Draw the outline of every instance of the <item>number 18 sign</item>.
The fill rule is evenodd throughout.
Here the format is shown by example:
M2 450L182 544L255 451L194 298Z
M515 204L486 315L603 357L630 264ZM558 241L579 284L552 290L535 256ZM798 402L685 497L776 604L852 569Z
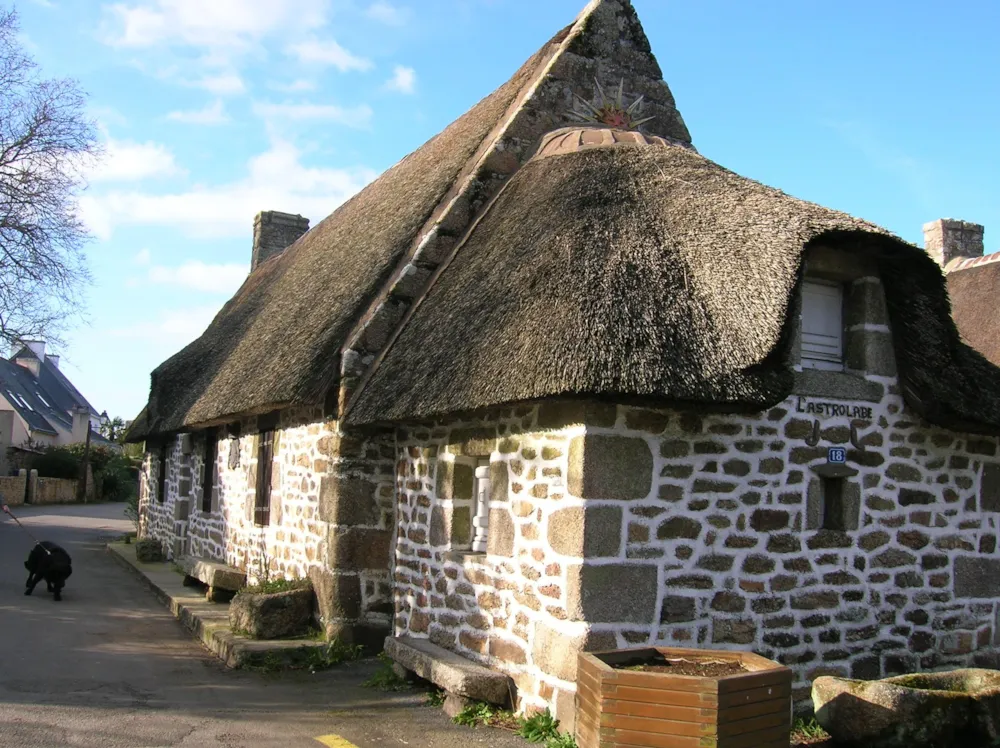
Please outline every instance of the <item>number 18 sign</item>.
M845 448L841 447L831 447L828 451L828 462L830 463L841 464L846 463L847 452Z

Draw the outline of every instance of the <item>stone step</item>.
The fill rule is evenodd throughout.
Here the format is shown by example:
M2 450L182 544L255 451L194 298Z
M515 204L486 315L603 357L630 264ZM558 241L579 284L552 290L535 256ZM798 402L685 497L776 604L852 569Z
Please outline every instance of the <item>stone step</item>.
M386 653L398 664L422 678L431 682L453 695L506 706L513 704L514 684L509 676L474 662L432 643L427 639L402 636L386 638L384 648Z
M195 579L205 584L211 589L218 589L236 592L246 584L246 573L240 570L215 561L192 556L184 556L175 560L187 576Z

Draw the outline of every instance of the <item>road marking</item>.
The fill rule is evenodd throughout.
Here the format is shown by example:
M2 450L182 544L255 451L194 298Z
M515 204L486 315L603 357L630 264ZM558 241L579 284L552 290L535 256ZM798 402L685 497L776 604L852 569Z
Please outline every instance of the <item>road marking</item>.
M358 748L354 744L339 736L330 734L332 735L319 736L314 738L315 740L329 748Z

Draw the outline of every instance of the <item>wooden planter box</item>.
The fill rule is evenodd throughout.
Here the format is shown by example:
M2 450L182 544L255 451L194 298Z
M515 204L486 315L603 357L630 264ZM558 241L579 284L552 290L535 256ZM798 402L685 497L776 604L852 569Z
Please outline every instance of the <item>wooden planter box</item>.
M788 748L790 740L792 670L751 652L657 647L578 654L576 738L580 748ZM689 660L740 661L749 672L720 677L691 676L615 669L610 665L657 653L669 658L682 657Z

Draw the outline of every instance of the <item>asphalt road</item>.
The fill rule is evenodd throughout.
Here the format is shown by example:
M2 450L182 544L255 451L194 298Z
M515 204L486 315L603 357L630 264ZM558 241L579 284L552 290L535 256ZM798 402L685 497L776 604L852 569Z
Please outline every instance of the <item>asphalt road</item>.
M44 748L62 746L91 746L103 748L281 746L285 748L427 746L431 748L466 748L470 746L525 748L527 743L509 733L485 728L473 729L453 725L440 709L425 707L423 692L383 693L360 687L377 666L370 660L324 672L269 675L228 670L193 639L140 582L115 563L104 550L104 541L131 528L119 504L12 509L38 540L53 540L68 550L73 559L73 571L59 603L39 584L31 597L22 595L27 574L22 565L34 542L4 514L0 523L0 748Z

